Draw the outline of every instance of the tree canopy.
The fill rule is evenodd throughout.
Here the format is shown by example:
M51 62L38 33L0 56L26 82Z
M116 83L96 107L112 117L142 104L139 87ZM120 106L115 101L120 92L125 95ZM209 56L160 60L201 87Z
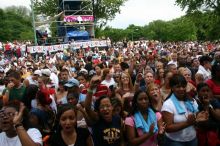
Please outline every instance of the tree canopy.
M92 6L93 8L94 15L98 24L106 24L107 20L110 20L114 18L116 14L120 12L120 6L122 6L126 0L92 0L94 5ZM44 14L49 16L53 16L57 14L58 12L59 3L58 0L33 0L34 8L35 12L38 14Z
M18 7L12 6L14 7L8 7L3 10L4 9L0 9L0 31L1 32L0 39L2 41L21 40L27 40L31 39L32 40L34 36L33 34L32 21L31 23L30 11L25 7Z
M220 32L219 20L219 16L215 15L213 11L208 11L204 13L197 11L195 12L170 21L157 20L150 23L142 27L142 26L129 25L126 29L117 29L109 27L107 27L103 30L99 30L97 34L95 35L98 37L109 37L113 41L118 41L126 39L127 40L138 40L142 38L145 39L150 39L164 41L180 41L203 40L216 40L220 38L220 34L217 32Z
M201 11L213 10L215 12L219 15L220 15L220 1L218 0L176 0L176 4L178 5L183 9L187 8L187 12L189 13L200 10Z

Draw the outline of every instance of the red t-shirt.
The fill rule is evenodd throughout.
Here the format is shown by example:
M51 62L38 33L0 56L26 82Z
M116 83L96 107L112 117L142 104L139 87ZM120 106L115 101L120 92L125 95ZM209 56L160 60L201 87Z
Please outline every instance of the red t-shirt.
M211 79L210 79L205 82L208 84L212 91L214 95L220 95L220 85L218 85Z
M97 86L96 91L93 95L94 96L98 99L100 97L104 95L109 95L109 88L105 85L100 84L100 85ZM85 89L84 89L80 92L83 94L87 94L87 90Z
M6 44L5 47L5 51L7 51L11 50L11 46L8 44Z

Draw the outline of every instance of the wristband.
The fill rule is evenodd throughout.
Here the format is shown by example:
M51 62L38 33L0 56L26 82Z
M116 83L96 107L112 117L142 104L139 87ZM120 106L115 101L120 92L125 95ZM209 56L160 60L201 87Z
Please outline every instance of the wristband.
M93 91L89 89L87 91L88 94L93 94Z
M140 83L139 82L135 82L135 85L140 85Z
M16 130L19 126L20 127L24 125L21 123L14 125L14 126Z

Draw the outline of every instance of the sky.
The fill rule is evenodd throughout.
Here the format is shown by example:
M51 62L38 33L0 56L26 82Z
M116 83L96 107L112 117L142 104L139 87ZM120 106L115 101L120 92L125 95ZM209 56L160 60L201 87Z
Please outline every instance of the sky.
M132 24L140 26L143 26L153 21L158 19L168 21L179 17L185 15L185 11L182 11L180 7L175 5L175 0L128 0L122 7L121 5L121 10L120 14L116 14L116 15L115 19L111 21L106 25L111 26L114 28L125 28ZM13 5L18 6L22 5L30 8L30 0L0 0L0 7L2 8Z

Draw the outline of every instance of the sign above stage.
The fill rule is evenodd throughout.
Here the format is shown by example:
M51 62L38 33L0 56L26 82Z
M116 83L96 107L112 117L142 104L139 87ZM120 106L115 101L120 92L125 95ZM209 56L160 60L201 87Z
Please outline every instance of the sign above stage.
M71 22L77 22L81 23L86 22L94 22L94 16L90 15L79 15L81 16L75 15L72 15L68 16L64 16L64 22L70 23Z

